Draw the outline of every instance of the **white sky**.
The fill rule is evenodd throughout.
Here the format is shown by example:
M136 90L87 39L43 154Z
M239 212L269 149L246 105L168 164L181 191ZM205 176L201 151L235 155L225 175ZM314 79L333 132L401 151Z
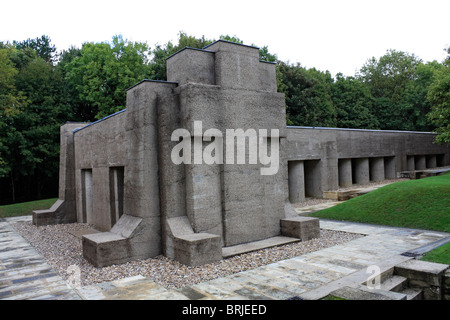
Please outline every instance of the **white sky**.
M59 51L73 45L80 48L83 42L110 41L115 34L122 34L127 40L146 42L153 48L156 43L164 44L171 40L176 43L179 31L198 37L204 36L208 39L218 39L220 35L236 35L246 44L267 45L271 53L276 53L281 61L299 62L307 68L314 67L322 71L329 70L334 76L338 71L351 76L372 56L380 57L390 48L413 53L425 61L437 60L441 61L446 57L444 49L450 45L450 0L323 0L297 1L275 0L271 1L235 0L220 1L190 0L170 0L166 1L140 0L119 1L79 0L75 1L57 0L28 0L16 1L2 0L0 8L0 41L23 40L48 35Z

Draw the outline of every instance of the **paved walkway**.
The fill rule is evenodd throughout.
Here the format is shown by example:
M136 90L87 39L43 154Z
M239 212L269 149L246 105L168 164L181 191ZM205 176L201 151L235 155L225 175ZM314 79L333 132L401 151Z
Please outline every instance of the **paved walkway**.
M320 220L321 228L364 234L365 236L346 243L240 273L178 289L167 289L141 276L72 289L55 273L47 262L20 236L11 227L8 223L16 220L3 219L0 223L0 299L86 299L90 300L113 299L160 299L164 300L173 299L289 299L301 296L335 280L365 269L369 266L380 264L389 259L398 259L398 255L435 242L449 239L450 234L431 231L376 226L354 223Z
M42 256L10 226L10 222L15 222L28 219L31 217L20 217L16 218L0 219L0 300L66 300L81 299L81 297L67 285L65 281L57 274Z

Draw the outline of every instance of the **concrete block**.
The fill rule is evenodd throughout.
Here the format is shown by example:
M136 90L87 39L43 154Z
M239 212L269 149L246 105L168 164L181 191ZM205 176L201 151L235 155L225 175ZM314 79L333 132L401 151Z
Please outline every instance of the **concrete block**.
M184 264L191 266L197 266L217 261L222 259L222 249L220 236L204 233L196 233L192 234L188 234L180 236L174 239L174 255L176 260Z
M302 217L298 217L290 218L281 220L281 231L282 235L289 237L298 238L303 241L307 241L316 238L320 238L320 224L318 218L306 217Z
M449 266L445 264L435 263L413 259L402 263L395 266L395 274L402 276L414 281L415 280L417 284L421 283L432 286L440 286L442 282L442 277L444 273L449 267Z
M127 239L117 234L109 232L105 232L101 233L96 233L82 236L83 257L97 268L108 266L114 264L119 264L124 263L130 260L129 250L127 244Z
M214 52L199 49L189 48L185 48L166 59L167 69L167 80L171 82L177 82L181 85L191 82L192 83L201 83L213 85L215 84L215 77Z

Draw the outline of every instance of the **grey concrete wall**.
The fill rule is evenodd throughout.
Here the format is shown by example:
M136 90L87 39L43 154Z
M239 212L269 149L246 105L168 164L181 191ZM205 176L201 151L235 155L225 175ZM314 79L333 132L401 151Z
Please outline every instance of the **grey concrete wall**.
M320 182L322 191L336 190L339 186L344 187L354 184L364 184L370 181L377 181L396 178L398 172L402 171L423 169L432 167L450 165L450 146L434 144L433 140L436 135L431 133L392 131L302 127L288 127L287 136L287 157L289 161L305 161L315 159L320 159L321 167L321 178L318 174L315 180ZM297 189L301 188L299 181L289 181L289 186L293 185ZM289 173L290 180L294 178L293 174Z
M100 230L107 231L111 229L113 225L111 217L111 196L110 167L125 167L128 144L125 137L125 121L126 113L122 112L108 118L93 124L81 128L73 133L75 147L74 158L75 168L74 172L76 187L76 198L77 220L80 222L86 222L92 224ZM82 175L84 169L92 170L92 183L88 191L93 193L84 196L84 199L93 199L92 204L92 211L85 213L86 205L83 199L84 185L86 182Z

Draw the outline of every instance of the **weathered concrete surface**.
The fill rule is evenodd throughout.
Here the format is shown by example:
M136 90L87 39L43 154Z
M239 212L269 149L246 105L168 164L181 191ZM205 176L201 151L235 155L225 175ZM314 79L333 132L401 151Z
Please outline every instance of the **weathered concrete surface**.
M318 218L306 217L299 216L294 218L282 219L281 222L281 231L284 236L296 238L306 241L316 238L320 238L320 224Z
M87 123L68 123L60 127L60 156L59 179L59 190L58 199L52 207L48 210L37 210L33 211L33 224L37 226L64 223L72 223L77 221L76 202L75 168L76 164L74 146L73 130L85 126Z

